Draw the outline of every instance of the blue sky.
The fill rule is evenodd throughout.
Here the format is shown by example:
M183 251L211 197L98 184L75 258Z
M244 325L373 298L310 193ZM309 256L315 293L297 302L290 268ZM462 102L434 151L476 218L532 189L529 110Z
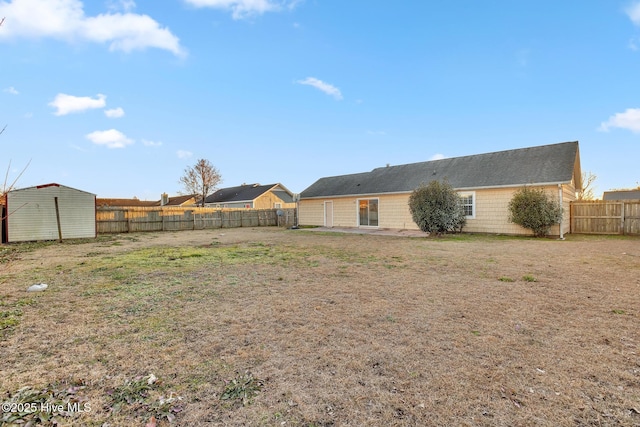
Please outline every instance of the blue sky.
M0 126L7 126L0 138L0 168L12 181L28 163L17 188L54 182L94 193L99 197L133 197L157 201L163 191L177 196L184 169L204 157L217 167L223 177L222 187L251 183L281 183L299 193L320 177L363 172L377 167L579 140L583 170L596 174L596 196L608 190L640 186L640 1L578 0L341 1L333 0L91 0L0 0Z

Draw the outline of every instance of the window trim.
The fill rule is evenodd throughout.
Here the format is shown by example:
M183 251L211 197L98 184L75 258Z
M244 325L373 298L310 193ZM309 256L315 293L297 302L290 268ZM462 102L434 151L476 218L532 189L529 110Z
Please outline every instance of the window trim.
M471 208L472 210L472 215L466 215L466 219L475 219L476 217L476 192L474 191L459 191L458 194L461 197L467 197L471 196L472 198ZM468 206L468 204L464 204L464 206Z

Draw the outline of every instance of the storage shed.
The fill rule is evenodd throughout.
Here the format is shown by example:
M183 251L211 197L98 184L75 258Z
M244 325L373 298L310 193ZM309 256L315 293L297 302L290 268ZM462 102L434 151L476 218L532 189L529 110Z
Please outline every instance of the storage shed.
M94 194L57 184L52 183L43 185L14 190L6 193L5 215L2 225L4 231L3 236L3 243L11 242L50 240L57 240L77 238L96 238L96 198Z

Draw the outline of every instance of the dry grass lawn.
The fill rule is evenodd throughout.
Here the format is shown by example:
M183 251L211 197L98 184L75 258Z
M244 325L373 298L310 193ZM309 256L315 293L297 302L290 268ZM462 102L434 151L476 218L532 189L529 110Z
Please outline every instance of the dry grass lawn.
M564 240L461 235L441 238L412 238L263 228L106 236L94 241L0 246L0 399L17 409L18 402L52 402L88 405L90 411L55 411L58 425L119 426L544 426L640 426L640 238L569 236ZM26 293L27 286L40 282L50 285L45 292ZM45 415L24 415L24 420Z

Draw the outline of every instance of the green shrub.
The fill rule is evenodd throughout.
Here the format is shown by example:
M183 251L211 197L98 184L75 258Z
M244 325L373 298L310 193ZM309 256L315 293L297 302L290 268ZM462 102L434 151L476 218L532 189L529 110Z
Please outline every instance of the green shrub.
M553 225L558 224L562 217L562 208L557 201L551 198L541 189L536 189L524 187L516 192L509 203L510 221L523 227L532 230L535 236L539 237L545 236Z
M435 180L426 185L422 185L414 190L409 199L409 207L414 221L422 231L437 234L460 231L466 223L466 217L461 202L460 197L449 183Z

